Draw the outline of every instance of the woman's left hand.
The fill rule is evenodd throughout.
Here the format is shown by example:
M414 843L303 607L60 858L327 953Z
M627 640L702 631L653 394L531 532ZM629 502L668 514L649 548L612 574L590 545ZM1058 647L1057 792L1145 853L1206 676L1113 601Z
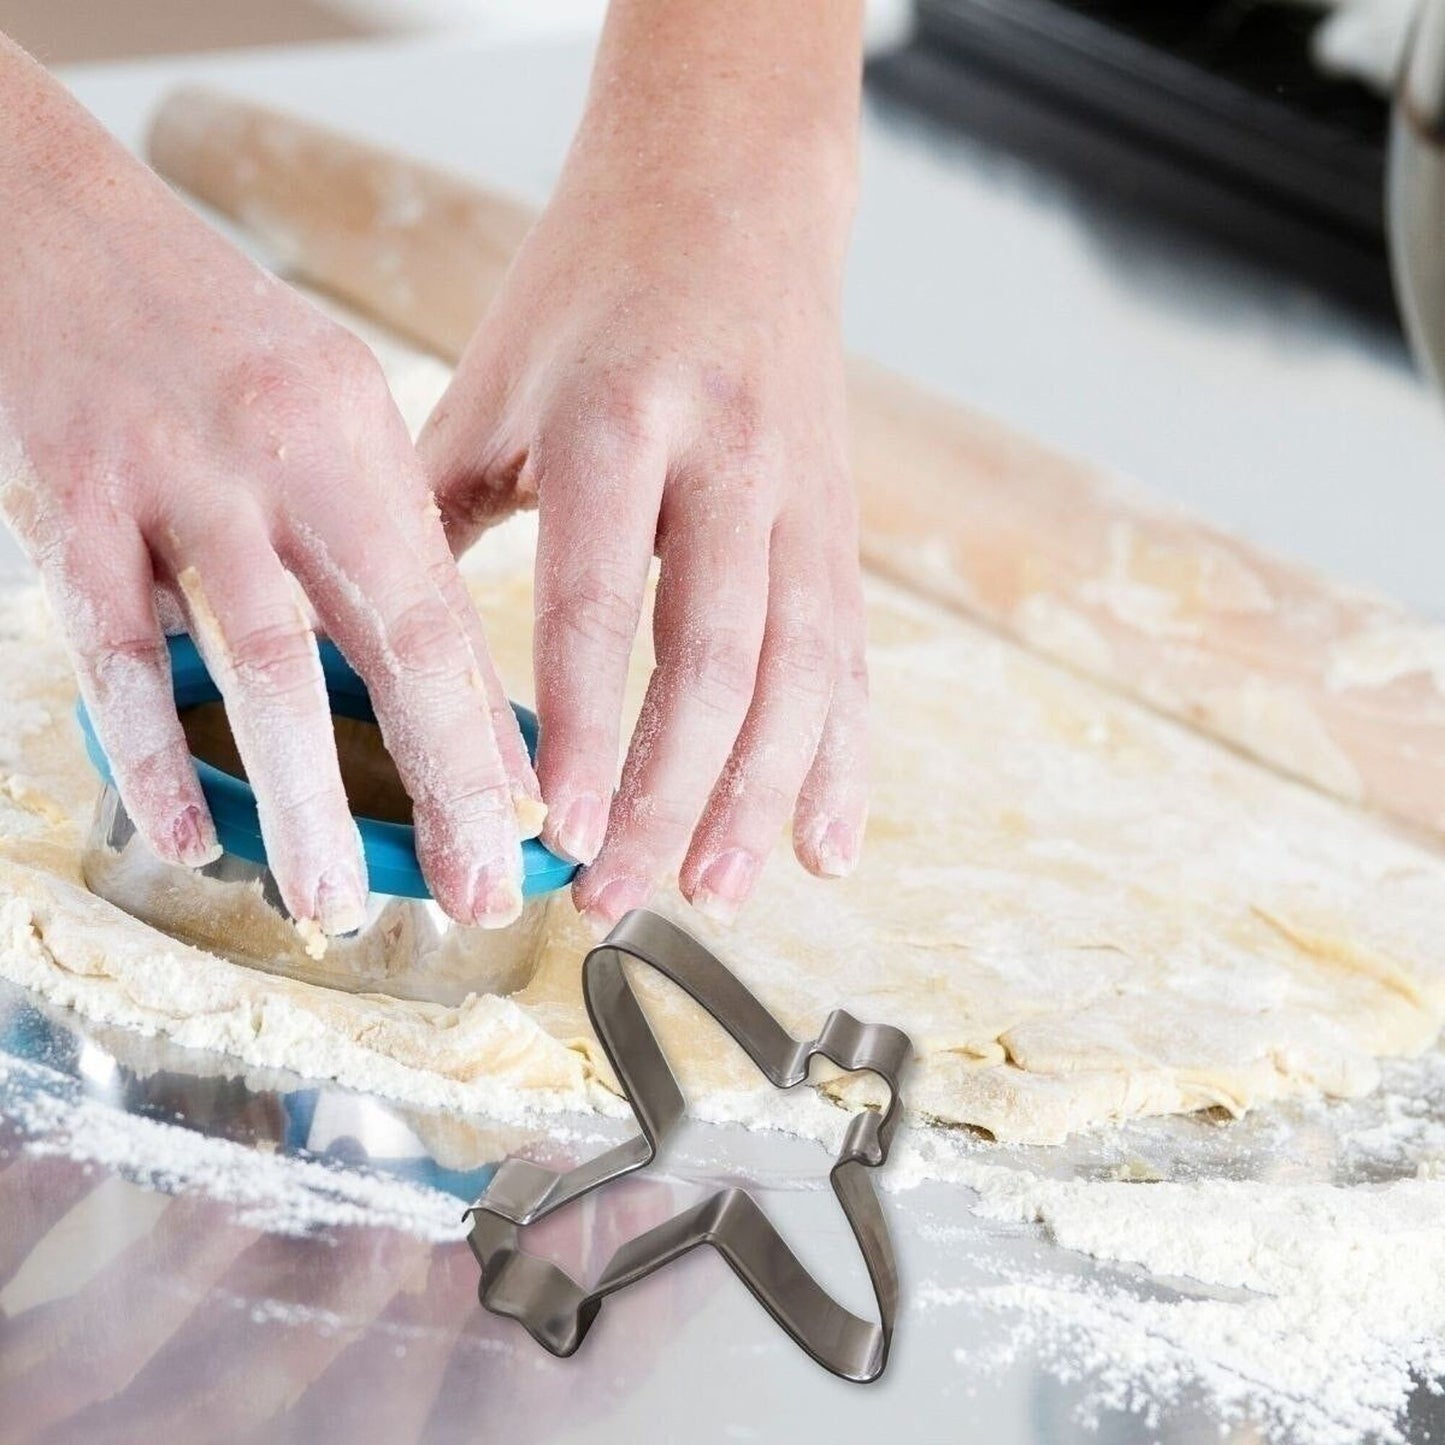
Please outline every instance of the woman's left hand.
M855 501L847 464L839 296L852 199L852 130L770 124L757 104L734 126L696 105L731 106L747 98L707 87L679 117L664 73L651 96L631 49L604 46L592 105L553 201L526 242L419 445L455 548L519 505L540 507L535 665L542 738L536 769L549 812L544 841L587 866L575 887L578 906L600 930L645 901L671 871L699 909L730 922L790 816L797 856L817 876L844 875L857 862L866 808L866 676ZM653 554L662 562L653 622L657 662L613 799L628 664ZM629 69L622 91L609 90L608 66Z

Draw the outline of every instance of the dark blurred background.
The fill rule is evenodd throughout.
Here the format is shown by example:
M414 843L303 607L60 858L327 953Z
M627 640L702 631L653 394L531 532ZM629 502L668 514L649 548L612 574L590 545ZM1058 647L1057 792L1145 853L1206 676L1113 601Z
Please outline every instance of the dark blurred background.
M873 60L868 75L874 94L1026 158L1074 182L1094 198L1153 214L1243 250L1373 313L1394 316L1384 233L1384 172L1391 89L1413 10L1411 0L958 0L917 0L915 33L906 45Z

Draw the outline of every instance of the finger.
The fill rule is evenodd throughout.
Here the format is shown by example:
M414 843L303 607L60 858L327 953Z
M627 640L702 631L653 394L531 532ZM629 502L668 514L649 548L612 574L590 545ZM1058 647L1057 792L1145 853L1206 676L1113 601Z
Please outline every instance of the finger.
M644 904L662 878L680 863L701 810L733 747L754 694L767 607L769 516L756 488L729 487L724 505L715 486L688 487L665 512L658 546L663 562L653 622L658 660L632 740L604 846L595 865L579 878L574 899L595 930L610 928L626 911Z
M258 516L240 509L218 524L208 517L174 521L161 548L186 606L189 629L226 704L227 718L255 796L270 869L287 908L300 925L315 925L328 935L353 931L364 922L366 901L365 867L338 766L331 714L315 640L298 605L293 582L282 565Z
M460 555L488 528L522 507L535 504L535 492L522 481L528 449L507 443L508 368L490 351L492 340L489 327L477 331L456 369L455 377L433 410L417 439L416 448L423 472L439 504L444 529L454 553Z
M0 1233L0 1291L4 1290L59 1219L63 1218L71 1208L95 1189L98 1180L84 1166L67 1158L21 1152L10 1161L0 1160L0 1218L6 1222Z
M184 1329L175 1330L126 1389L67 1422L66 1440L105 1442L278 1439L276 1422L309 1385L376 1316L429 1247L415 1239L389 1231L356 1228L338 1231L329 1242L266 1235L237 1256L211 1287L217 1296L273 1302L301 1316L287 1328L252 1310L210 1309L190 1319ZM188 1305L195 1297L184 1287L179 1298Z
M486 691L495 737L511 782L521 836L537 837L546 815L542 789L474 607L455 561L486 527L500 520L518 506L514 484L526 453L520 452L510 463L504 483L490 472L492 426L504 401L499 367L459 366L458 374L429 417L417 442L417 483L425 488L421 550L428 557L440 589L466 629Z
M449 546L435 506L428 497L415 514L417 519L414 541L446 603L465 633L485 694L492 731L509 782L517 825L522 838L537 837L547 816L542 791L519 724L491 654L482 623Z
M833 690L835 654L832 625L832 587L826 568L816 556L816 542L802 522L787 520L774 530L770 553L769 611L753 700L737 742L693 838L679 878L683 894L705 915L730 924L751 892L762 865L791 816L818 747Z
M571 435L565 450L541 451L534 661L541 735L537 770L550 813L543 839L559 853L585 865L595 861L605 835L617 770L622 712L629 667L657 531L657 518L665 475L665 457L659 447L641 456L633 444L599 429Z
M450 916L464 923L497 928L515 921L522 908L520 839L509 778L491 725L491 705L467 634L414 543L415 524L397 529L395 491L375 478L340 478L348 493L344 501L317 488L312 523L287 520L281 546L332 636L366 682L386 745L412 802L418 858L435 898ZM419 508L424 494L419 484L406 496Z
M842 877L854 871L861 853L867 814L870 766L866 621L857 557L851 553L836 564L833 571L837 658L832 698L817 752L803 785L794 817L794 851L800 863L817 877Z
M78 555L78 540L61 547L42 564L42 577L66 638L83 698L125 807L141 836L163 861L199 868L220 854L213 823L201 790L174 704L169 658L155 611L152 560L140 534L126 529L106 538L106 546Z

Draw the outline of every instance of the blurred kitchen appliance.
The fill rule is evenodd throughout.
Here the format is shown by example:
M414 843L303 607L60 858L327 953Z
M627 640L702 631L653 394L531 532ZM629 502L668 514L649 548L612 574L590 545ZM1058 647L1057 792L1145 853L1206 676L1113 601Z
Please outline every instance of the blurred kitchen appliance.
M1401 311L1416 358L1441 392L1445 394L1445 0L1421 0L1400 79L1391 134L1389 173L1389 217L1391 250Z
M1311 46L1326 9L1296 0L916 0L916 32L904 47L873 60L866 75L873 94L912 107L1076 182L1082 193L1215 239L1378 315L1395 316L1384 221L1389 99L1356 80L1325 73Z

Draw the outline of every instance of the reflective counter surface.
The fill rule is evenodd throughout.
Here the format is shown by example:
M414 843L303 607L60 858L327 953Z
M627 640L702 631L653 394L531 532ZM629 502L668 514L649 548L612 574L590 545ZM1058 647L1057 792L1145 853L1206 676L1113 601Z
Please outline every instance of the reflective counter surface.
M881 1383L861 1387L830 1378L783 1336L716 1257L704 1251L610 1299L578 1355L567 1361L546 1356L516 1324L485 1314L476 1303L478 1272L459 1220L504 1151L563 1165L590 1156L624 1128L581 1119L550 1119L529 1130L437 1117L278 1072L237 1074L228 1061L116 1030L93 1029L0 985L0 1221L0 1441L184 1440L381 1441L855 1438L892 1429L916 1439L1175 1441L1259 1439L1248 1416L1222 1427L1203 1402L1172 1391L1160 1418L1149 1417L1147 1377L1135 1409L1099 1414L1098 1391L1030 1348L1003 1348L1009 1316L974 1304L973 1288L1042 1270L1110 1282L1140 1296L1212 1298L1218 1291L1095 1262L1052 1245L1038 1227L974 1219L961 1185L923 1184L885 1194L905 1287L893 1361ZM860 1314L871 1309L865 1278L826 1181L830 1151L784 1134L688 1125L659 1169L610 1188L537 1227L527 1245L588 1276L624 1241L726 1180L751 1187L819 1278ZM1371 1121L1369 1101L1328 1111L1275 1110L1238 1124L1200 1118L1139 1124L1052 1149L992 1149L997 1158L1062 1177L1117 1177L1121 1162L1145 1159L1160 1176L1367 1182L1391 1177L1389 1164L1350 1158L1343 1141ZM1410 1410L1412 1439L1445 1427L1445 1400L1421 1388ZM194 1136L245 1147L216 1155ZM1444 1097L1428 1102L1445 1121Z

